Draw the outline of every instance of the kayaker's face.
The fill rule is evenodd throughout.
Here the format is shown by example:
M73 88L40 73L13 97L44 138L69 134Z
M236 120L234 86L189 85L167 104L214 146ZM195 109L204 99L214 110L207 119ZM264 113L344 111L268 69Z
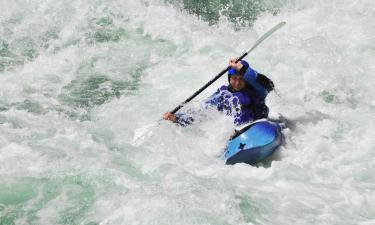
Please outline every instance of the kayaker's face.
M246 81L244 80L243 76L239 75L231 75L230 78L230 84L235 91L239 91L243 89L246 85Z

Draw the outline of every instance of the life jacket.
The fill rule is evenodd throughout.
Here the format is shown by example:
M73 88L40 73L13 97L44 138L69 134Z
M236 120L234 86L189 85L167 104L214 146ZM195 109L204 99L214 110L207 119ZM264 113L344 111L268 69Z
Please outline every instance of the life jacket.
M254 87L247 83L246 84L245 88L240 91L250 97L251 101L251 103L246 105L241 105L241 110L244 109L248 109L252 112L253 116L254 121L255 120L263 118L267 118L269 110L265 103L265 99L263 99L258 96ZM228 89L231 93L235 92L231 86L229 84Z

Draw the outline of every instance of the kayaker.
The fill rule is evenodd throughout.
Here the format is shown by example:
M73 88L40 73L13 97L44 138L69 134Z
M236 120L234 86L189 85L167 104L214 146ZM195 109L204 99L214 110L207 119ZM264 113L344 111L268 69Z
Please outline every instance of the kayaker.
M236 59L232 58L229 62L230 69L228 71L228 77L229 85L223 85L205 101L205 106L214 106L219 111L223 112L227 115L234 117L234 123L238 125L262 118L267 118L269 110L265 103L265 99L267 95L273 88L273 82L265 76L257 72L249 66L249 65L244 59L236 63ZM163 115L163 119L172 121L184 126L193 122L194 118L190 115L180 113L172 114L171 112L167 112Z

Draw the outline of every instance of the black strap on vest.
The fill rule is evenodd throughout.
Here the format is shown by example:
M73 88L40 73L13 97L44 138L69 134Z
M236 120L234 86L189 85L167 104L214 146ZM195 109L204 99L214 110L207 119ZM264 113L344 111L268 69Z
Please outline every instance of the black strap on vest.
M257 73L257 75L256 82L263 86L269 93L271 91L274 90L274 85L273 81L263 74Z

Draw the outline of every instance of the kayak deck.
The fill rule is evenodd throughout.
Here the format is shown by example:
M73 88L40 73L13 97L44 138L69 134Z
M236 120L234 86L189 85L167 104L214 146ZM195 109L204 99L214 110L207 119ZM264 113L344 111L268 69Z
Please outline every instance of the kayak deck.
M224 157L226 160L226 164L232 165L237 163L241 163L254 164L270 156L278 147L284 143L284 137L281 131L282 129L279 123L272 121L263 119L254 122L240 130L236 132L234 136L228 141L226 149L224 153Z

